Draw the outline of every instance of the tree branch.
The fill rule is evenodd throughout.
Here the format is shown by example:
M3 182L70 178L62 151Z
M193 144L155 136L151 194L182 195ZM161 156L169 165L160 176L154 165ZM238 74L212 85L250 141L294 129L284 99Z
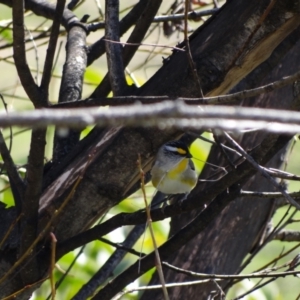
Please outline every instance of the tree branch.
M54 58L57 42L60 31L60 26L63 14L66 1L67 0L58 0L57 2L54 19L53 20L51 32L49 40L48 45L47 53L44 65L43 74L43 75L40 87L43 91L45 93L48 95L48 91L51 77Z
M299 211L300 209L300 204L297 203L285 190L271 175L267 172L239 145L228 133L224 132L225 137L227 141L229 141L238 152L242 154L244 158L245 158L250 162L253 167L257 169L257 171L263 175L275 188L281 192L284 197L291 205L296 207Z
M69 28L67 40L66 59L63 69L63 73L59 93L59 103L71 101L78 101L82 96L83 78L87 63L86 40L87 32L81 24L80 22L76 21ZM67 136L61 137L59 132L56 129L55 133L53 151L53 163L59 163L61 159L67 155L79 141L80 132L76 130L70 130Z
M299 242L300 240L300 232L295 230L291 230L285 229L286 230L282 230L275 234L275 237L274 235L273 240L277 240L287 242Z
M47 109L23 112L0 113L0 127L17 126L39 128L43 128L49 125L54 125L66 128L82 128L88 125L109 126L137 126L170 129L174 128L186 130L199 129L214 129L231 130L237 132L245 130L258 131L295 134L300 132L300 112L260 108L235 107L221 106L203 106L196 109L179 101L175 102L166 101L162 103L145 105L142 110L140 105L136 105L121 107L114 107L107 110L97 111L91 108L73 109L68 110L62 109Z
M101 98L90 98L74 102L60 103L52 105L52 108L74 108L79 107L102 106L115 106L133 104L137 102L140 102L144 104L150 104L157 103L168 100L173 101L178 100L183 101L187 104L192 105L199 105L230 104L238 104L241 100L265 94L292 84L300 79L300 71L292 75L284 77L281 79L272 83L256 88L230 94L226 95L216 96L212 97L190 98L177 97L161 96L124 96L108 98L105 97Z
M0 151L4 164L4 166L6 170L12 186L12 192L14 197L15 205L19 214L21 213L22 209L25 186L23 181L19 174L7 147L3 136L1 130L0 132Z
M205 16L209 16L219 11L218 7L213 9L204 10L192 11L191 11L187 13L187 19L190 20L199 20L199 17ZM171 21L184 20L185 16L185 14L174 14L170 15L167 15L157 16L153 19L153 23L166 22Z
M27 94L30 99L36 108L42 107L46 105L45 100L42 95L32 76L26 60L26 51L24 42L25 38L24 33L24 1L14 0L12 1L13 9L13 54L14 60L19 77L23 87Z
M124 71L124 67L122 57L122 49L120 44L111 43L106 41L105 43L107 56L108 72L109 80L114 96L123 95L127 87ZM106 0L105 17L105 39L119 42L119 0Z
M105 282L113 272L116 267L128 252L124 249L117 249L110 257L102 267L93 276L78 292L72 299L75 300L86 299L94 294L97 288ZM136 242L143 233L145 229L145 224L140 224L133 228L133 229L126 238L122 245L127 248L131 248Z
M22 209L23 217L21 220L21 233L20 252L20 256L23 256L33 243L37 237L38 212L40 196L41 196L44 163L44 157L46 141L46 129L32 130L31 142L26 177L26 182L27 184L24 196L23 208ZM39 268L37 260L36 250L34 247L28 257L26 267L21 269L21 275L24 283L27 284L34 282L39 279Z

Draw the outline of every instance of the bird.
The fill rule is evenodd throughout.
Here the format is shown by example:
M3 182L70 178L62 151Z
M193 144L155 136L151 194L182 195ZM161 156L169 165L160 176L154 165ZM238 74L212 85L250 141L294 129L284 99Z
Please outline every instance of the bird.
M185 199L195 186L197 182L197 176L191 154L186 143L181 140L174 140L166 143L159 148L157 155L151 170L151 177L152 183L158 192L168 196L176 194L185 194ZM157 202L154 199L159 197L155 196L152 202Z

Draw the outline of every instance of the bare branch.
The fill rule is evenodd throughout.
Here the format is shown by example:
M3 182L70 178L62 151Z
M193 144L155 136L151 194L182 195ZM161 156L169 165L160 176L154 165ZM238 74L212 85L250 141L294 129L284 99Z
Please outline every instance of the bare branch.
M296 271L274 272L272 273L268 270L262 270L259 272L252 273L248 274L235 275L213 274L208 274L195 272L176 267L166 262L163 262L163 265L177 272L178 272L195 277L199 278L208 279L243 279L260 278L264 278L283 277L287 275L295 275L300 274L300 270Z
M14 52L13 56L17 71L23 87L35 107L43 107L45 104L45 100L42 96L38 87L35 82L33 77L27 64L26 57L26 52L24 40L25 40L24 31L24 1L12 0L13 6L13 48Z
M46 58L43 71L43 75L40 88L48 95L48 90L52 72L54 57L58 38L60 31L60 26L65 5L66 1L67 0L59 0L57 2L55 15L53 21L52 28L49 40Z
M231 94L212 97L194 98L171 97L167 96L129 96L106 98L107 97L99 98L91 98L75 102L61 103L59 104L55 104L51 107L68 108L82 107L97 106L113 106L133 104L138 101L144 104L149 104L156 103L167 100L178 100L183 101L187 104L194 105L201 105L205 104L209 105L218 104L238 104L241 100L252 97L258 96L262 94L268 93L292 84L300 79L300 71L294 74L283 78L279 80L269 84L256 88L242 91Z
M300 176L286 172L281 170L270 168L265 168L263 167L265 170L267 172L274 177L279 178L295 181L300 181Z
M25 186L23 181L19 174L7 147L3 136L1 130L0 132L0 151L4 164L4 166L6 170L12 186L12 192L14 196L15 204L19 214L20 212L21 214L23 198L23 194L25 189Z
M136 242L140 236L141 236L145 229L145 224L140 224L135 227L129 234L123 243L121 244L121 248L119 248L115 251L101 268L93 276L78 292L74 297L73 300L87 299L87 298L92 296L95 292L97 288L105 282L113 272L116 267L128 252L125 248L131 248Z
M288 202L299 210L300 209L300 205L292 198L280 184L270 175L242 148L230 135L225 132L224 134L226 139L233 145L235 149L241 153L257 170L260 173L266 178L270 181L271 184L279 190Z
M273 238L274 240L278 240L288 242L299 242L300 240L300 232L295 230L289 230L285 229L278 232L277 232Z
M141 105L136 105L120 107L114 107L107 110L97 111L95 109L87 108L66 110L64 109L47 109L23 112L0 113L0 127L15 126L41 128L51 125L54 125L65 128L82 128L86 126L95 124L99 126L133 126L156 127L160 129L168 129L172 128L185 129L211 129L232 130L236 132L252 129L268 132L287 133L294 134L300 132L300 112L258 108L215 106L202 106L196 109L179 101L173 102L166 101L162 103L146 105L141 110Z
M117 96L122 95L126 89L127 85L124 72L124 67L122 57L122 49L120 44L106 42L106 46L107 60L110 84L114 95ZM106 0L105 17L106 21L105 26L105 37L106 39L119 42L119 0Z
M21 226L22 232L21 232L20 255L25 254L34 242L37 237L38 211L41 192L42 188L43 171L44 163L43 165L46 140L46 130L44 129L32 130L31 142L26 177L27 186L24 195L23 207L22 209L23 217L21 220ZM29 262L26 266L26 268L22 268L21 274L24 282L27 284L36 281L39 275L39 270L35 248L33 248L28 257Z
M247 191L243 191L242 189L241 194L241 196L246 197L256 197L269 199L272 198L282 198L283 196L281 192L263 192ZM299 198L300 196L300 192L293 192L288 194L294 198Z
M205 10L191 11L187 13L187 19L190 20L198 20L200 16L201 17L204 16L208 16L212 15L218 11L220 9L216 8L215 9ZM154 23L163 22L182 20L184 20L185 16L185 14L172 14L174 15L170 15L156 16L153 21Z
M72 24L68 31L66 55L66 60L63 68L63 72L59 94L59 103L71 101L78 101L82 96L83 78L87 63L86 40L87 31L77 19ZM80 133L76 130L71 130L66 137L61 137L56 129L54 140L53 160L54 164L58 162L69 153L78 142Z

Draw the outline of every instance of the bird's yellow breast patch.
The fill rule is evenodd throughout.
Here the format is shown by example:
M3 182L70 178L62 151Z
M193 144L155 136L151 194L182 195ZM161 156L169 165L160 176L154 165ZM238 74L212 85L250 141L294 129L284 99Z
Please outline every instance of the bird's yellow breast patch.
M189 160L187 159L182 159L175 167L168 172L168 175L170 179L174 179L178 177L181 173L185 171L189 162Z

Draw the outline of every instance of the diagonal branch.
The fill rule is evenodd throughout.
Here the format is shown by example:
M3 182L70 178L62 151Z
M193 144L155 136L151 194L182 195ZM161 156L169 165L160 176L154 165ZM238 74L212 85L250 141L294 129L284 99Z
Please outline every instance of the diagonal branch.
M267 173L263 167L262 167L242 148L228 133L224 132L225 137L229 143L231 143L236 150L241 154L242 154L245 159L259 172L266 178L269 180L272 185L278 189L289 203L294 206L299 210L300 206L286 191L268 172Z
M113 272L116 267L128 252L123 249L117 249L110 257L102 267L93 276L78 292L72 299L75 300L86 299L94 294L97 288L105 282ZM125 240L121 245L130 249L136 242L145 230L145 224L140 224L135 227L129 234Z
M0 132L0 150L1 156L3 160L5 169L6 169L12 187L12 191L14 198L15 204L18 211L20 213L22 209L23 195L25 188L25 187L24 183L17 170L9 151L7 147L3 136L1 130Z

